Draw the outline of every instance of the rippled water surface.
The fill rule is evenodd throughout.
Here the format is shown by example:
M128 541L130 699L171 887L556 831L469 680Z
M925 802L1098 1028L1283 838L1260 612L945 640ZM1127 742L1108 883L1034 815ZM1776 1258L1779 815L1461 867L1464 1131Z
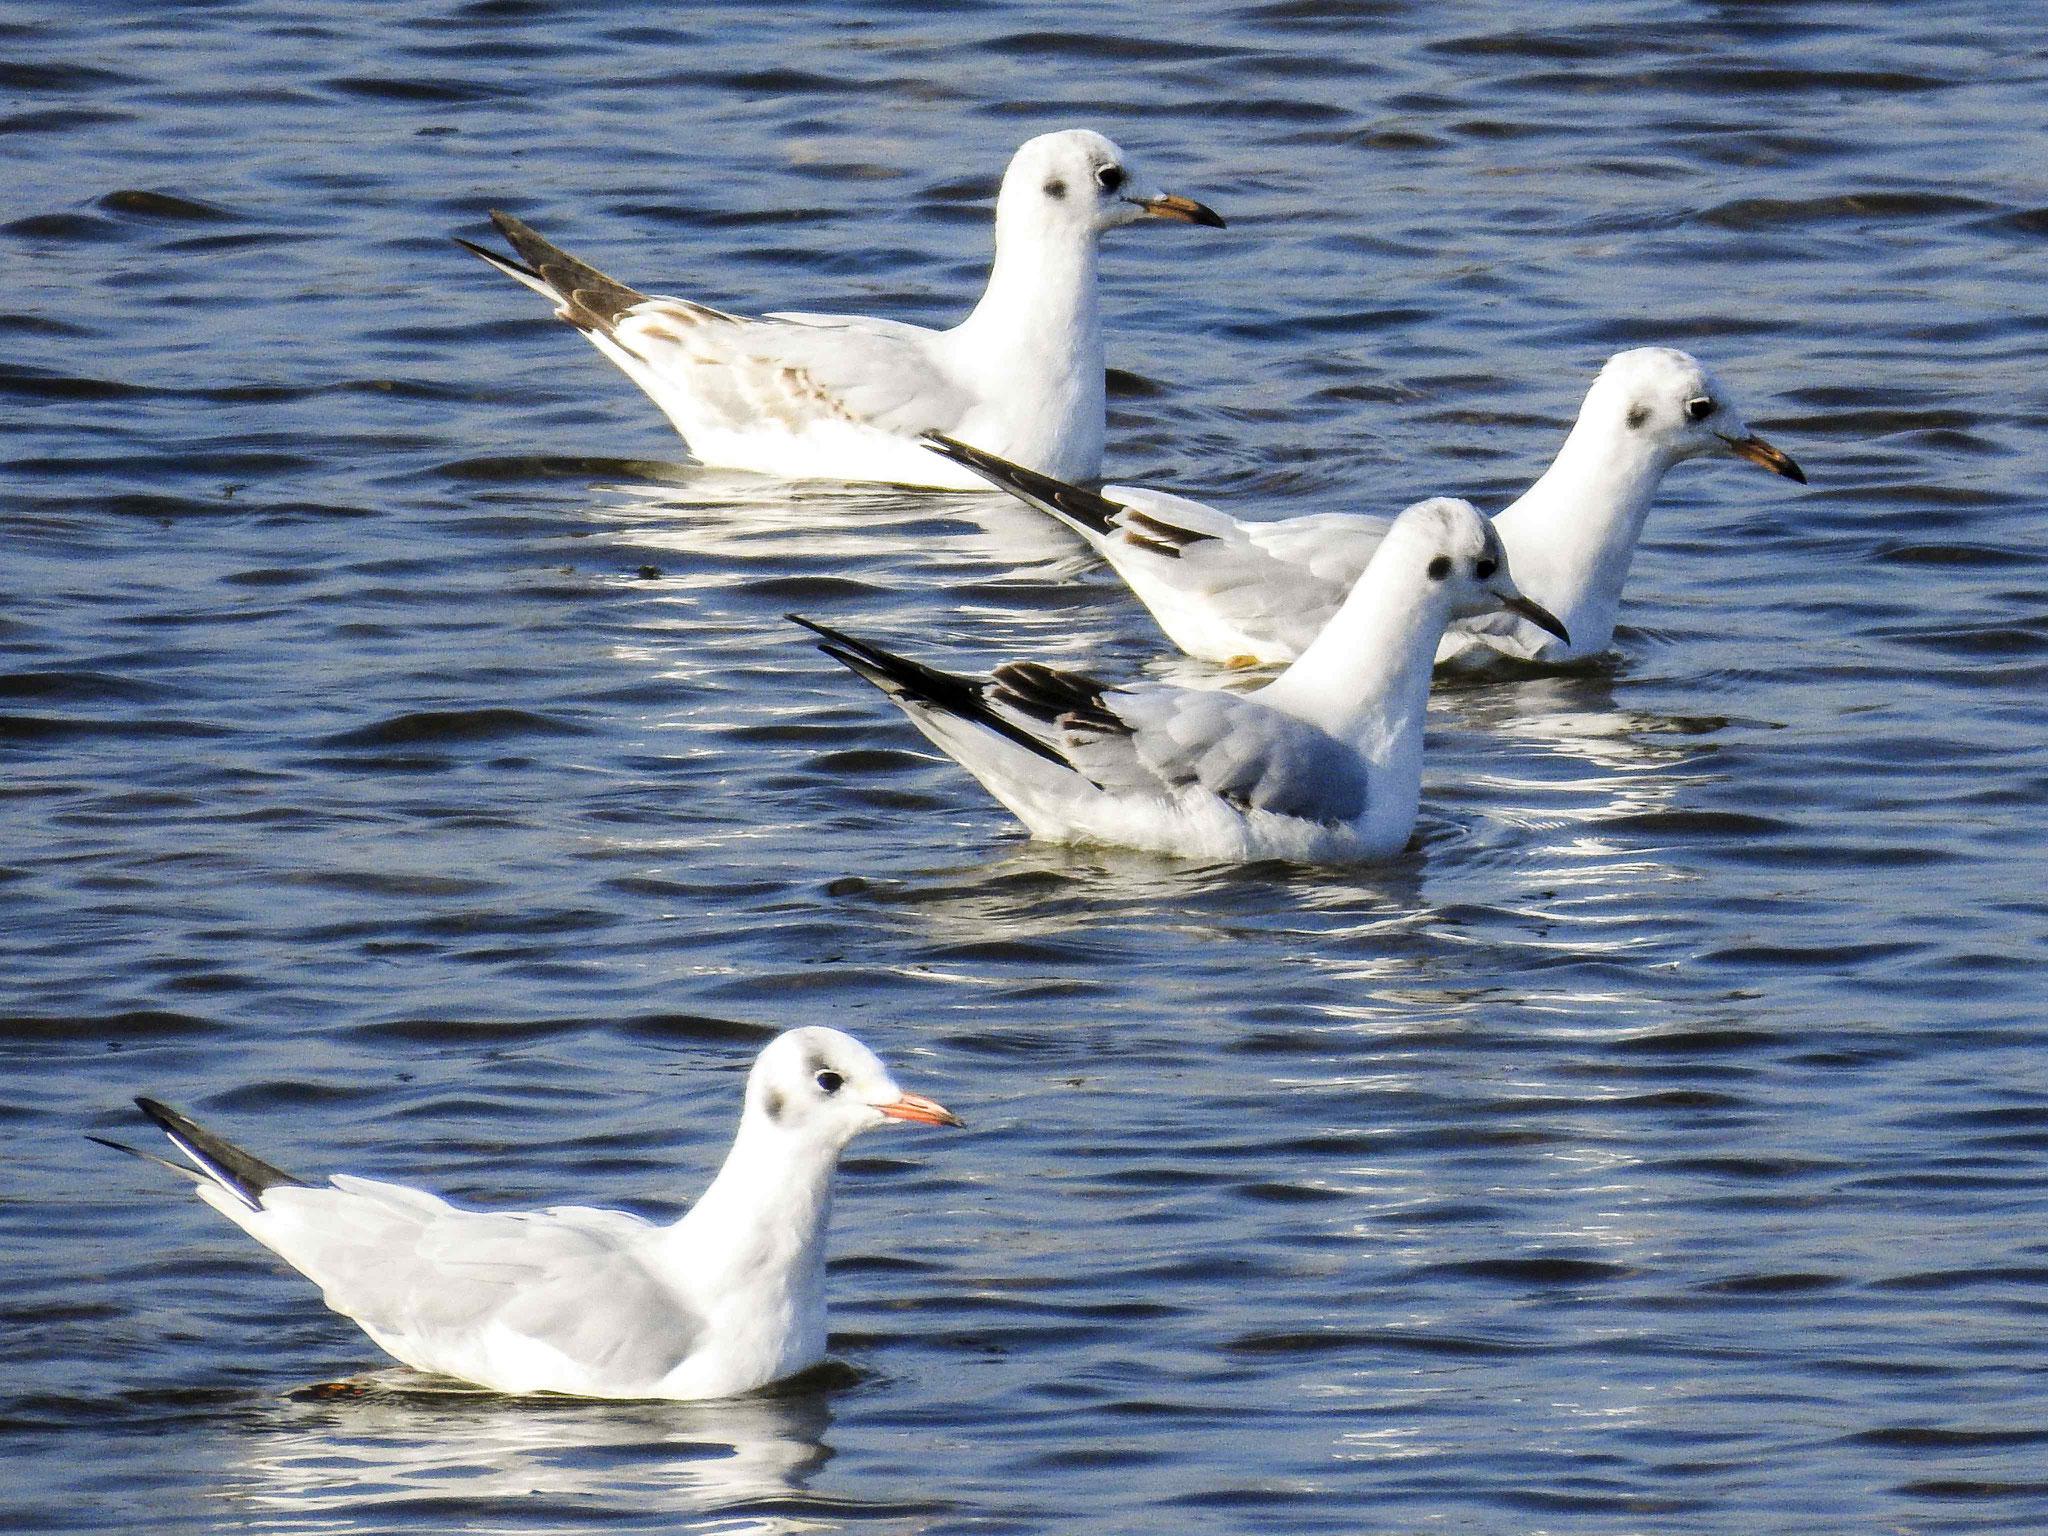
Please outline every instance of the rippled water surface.
M2048 1526L2048 1065L2041 1016L2048 395L2041 383L2048 43L2023 7L1321 4L772 8L231 3L0 9L0 383L8 402L0 517L0 1139L0 1526L57 1531L1959 1532ZM1113 476L1207 493L1248 516L1393 506L1442 490L1500 507L1547 462L1601 358L1644 342L1698 351L1813 479L1806 489L1719 461L1675 470L1652 520L1611 660L1440 690L1416 846L1380 870L1232 869L1043 847L780 618L795 607L967 667L1032 653L1118 676L1195 674L1076 542L998 498L802 487L695 469L654 408L541 304L452 245L505 206L626 281L745 310L794 306L951 323L979 292L996 175L1016 142L1073 123L1097 126L1232 227L1132 229L1108 241ZM834 1234L832 1363L785 1393L710 1405L616 1405L308 1388L385 1364L375 1347L227 1223L83 1134L146 1138L127 1096L159 1093L292 1169L402 1176L474 1200L681 1209L722 1155L751 1053L778 1028L845 1024L972 1128L871 1136L849 1157Z

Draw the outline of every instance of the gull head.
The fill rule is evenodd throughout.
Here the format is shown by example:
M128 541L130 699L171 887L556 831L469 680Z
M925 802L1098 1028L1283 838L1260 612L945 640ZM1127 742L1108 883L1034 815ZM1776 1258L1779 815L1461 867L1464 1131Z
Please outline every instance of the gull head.
M877 1055L852 1036L830 1028L811 1026L782 1033L761 1052L749 1074L744 1115L780 1133L819 1142L836 1152L858 1135L893 1120L925 1124L959 1126L962 1122L935 1101L901 1090Z
M1741 458L1802 484L1807 477L1791 458L1750 430L1725 387L1692 355L1670 348L1648 347L1619 352L1609 359L1590 392L1581 416L1598 415L1623 437L1640 436L1659 451L1667 464L1704 456Z
M1084 129L1071 129L1038 136L1026 142L1013 156L997 199L998 228L1021 226L1057 237L1091 240L1105 230L1152 217L1222 228L1224 220L1200 202L1165 193L1142 178L1119 147L1103 135Z
M1413 568L1424 592L1444 602L1448 619L1472 618L1503 610L1516 614L1570 644L1566 626L1546 609L1521 593L1510 571L1505 549L1495 526L1467 500L1451 497L1434 497L1408 507L1396 518L1374 563L1390 553Z

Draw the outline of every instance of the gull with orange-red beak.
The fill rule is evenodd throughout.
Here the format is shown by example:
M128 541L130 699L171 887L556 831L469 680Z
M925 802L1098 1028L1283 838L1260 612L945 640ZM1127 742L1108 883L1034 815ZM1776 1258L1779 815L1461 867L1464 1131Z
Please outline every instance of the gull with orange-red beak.
M939 1102L901 1089L874 1053L842 1031L810 1026L783 1033L763 1049L750 1072L738 1132L718 1176L680 1221L662 1226L622 1211L575 1207L504 1213L460 1207L419 1188L341 1174L315 1184L273 1167L152 1098L135 1101L189 1161L190 1167L100 1137L92 1139L184 1174L204 1200L321 1287L328 1306L355 1321L386 1353L419 1370L507 1393L558 1393L601 1398L699 1399L741 1393L805 1370L823 1357L826 1343L824 1240L838 1155L854 1137L892 1121L944 1127L962 1123Z

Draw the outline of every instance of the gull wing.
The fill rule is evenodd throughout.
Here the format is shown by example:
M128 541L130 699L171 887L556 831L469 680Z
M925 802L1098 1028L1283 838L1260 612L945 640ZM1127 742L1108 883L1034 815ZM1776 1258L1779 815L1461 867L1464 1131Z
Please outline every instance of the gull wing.
M542 1352L568 1361L619 1390L650 1385L680 1365L706 1335L706 1323L642 1261L653 1227L628 1213L571 1207L514 1213L468 1211L411 1188L338 1174L329 1188L282 1188L265 1199L265 1213L274 1213L275 1238L253 1222L249 1229L319 1284L329 1307L356 1320L402 1359L453 1373L475 1353Z
M972 394L941 365L934 347L938 333L906 323L850 317L798 317L791 315L742 323L734 334L703 338L717 344L712 363L744 370L753 401L775 413L851 421L906 436L957 425L975 403Z
M614 1391L651 1386L682 1363L706 1336L706 1322L645 1262L656 1227L629 1213L577 1207L517 1213L467 1211L421 1189L343 1174L319 1186L283 1172L153 1099L136 1101L194 1165L189 1169L115 1142L103 1143L191 1177L202 1198L319 1285L330 1308L355 1320L392 1353L418 1367L476 1379L487 1359L567 1361Z
M556 312L631 376L683 430L744 431L770 426L798 433L813 424L845 422L907 435L955 425L972 404L971 395L940 365L933 347L938 333L900 322L840 316L786 314L753 319L680 298L645 294L620 283L564 251L511 215L493 211L492 220L521 258L514 260L463 239L457 243L556 304Z
M1243 695L1148 685L1119 689L1081 673L1024 661L999 666L986 681L945 673L813 621L789 615L824 638L820 649L881 689L932 737L978 774L1055 765L1104 792L1171 798L1189 789L1206 789L1245 811L1258 810L1320 822L1349 821L1363 813L1366 802L1366 769L1356 754L1318 728ZM1004 748L1029 754L1004 770L998 760Z
M1075 486L941 434L927 434L925 445L1056 518L1089 542L1114 568L1184 651L1216 661L1287 661L1296 658L1331 619L1383 540L1391 520L1344 514L1321 514L1269 523L1243 522L1196 500L1157 490L1111 485L1098 492Z
M989 706L1020 724L1034 723L1076 771L1105 789L1173 795L1191 788L1205 789L1245 811L1263 811L1321 823L1353 821L1366 810L1366 773L1359 756L1317 727L1244 695L1152 684L1111 690L1087 676L1026 662L997 667L987 688Z
M1348 514L1318 514L1268 523L1242 522L1187 498L1139 488L1109 487L1103 495L1123 500L1113 536L1098 547L1181 647L1211 660L1283 662L1298 658L1335 614L1383 540L1387 522Z

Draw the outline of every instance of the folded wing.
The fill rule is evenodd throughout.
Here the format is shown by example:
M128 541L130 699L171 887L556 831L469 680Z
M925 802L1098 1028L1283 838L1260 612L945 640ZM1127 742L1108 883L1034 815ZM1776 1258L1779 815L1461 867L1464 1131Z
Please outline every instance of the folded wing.
M921 728L979 773L990 750L1020 748L1040 765L1054 764L1108 794L1173 798L1195 788L1213 793L1238 808L1331 823L1354 820L1366 805L1366 767L1355 753L1318 728L1243 695L1152 685L1116 688L1086 674L1029 662L1004 664L983 681L946 673L810 620L789 616L824 638L820 648L888 694Z
M482 1379L558 1362L622 1391L649 1386L680 1365L705 1336L704 1322L641 1261L650 1225L627 1213L567 1207L515 1214L463 1210L422 1191L339 1174L328 1187L281 1187L264 1197L266 1223L250 1222L249 1228L320 1286L330 1308L354 1319L396 1355L422 1367Z
M521 259L515 261L468 241L459 242L472 253L554 302L558 313L632 377L686 431L745 431L771 425L796 433L817 424L848 422L906 435L955 425L972 402L968 393L945 373L932 348L937 333L899 322L843 316L788 314L749 319L682 298L647 295L620 283L564 251L512 216L495 211L491 218Z

